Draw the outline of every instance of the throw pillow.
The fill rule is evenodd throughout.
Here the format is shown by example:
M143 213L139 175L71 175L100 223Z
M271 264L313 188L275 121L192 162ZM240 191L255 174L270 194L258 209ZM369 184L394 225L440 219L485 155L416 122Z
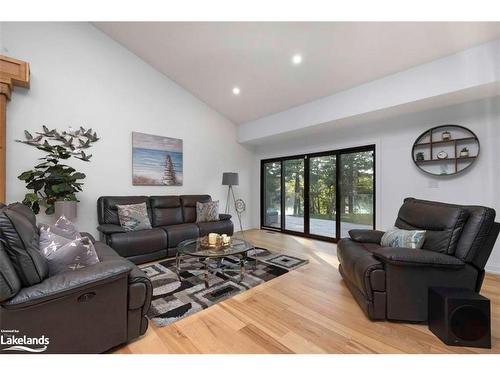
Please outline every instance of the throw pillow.
M386 247L399 247L416 249L420 249L424 243L426 230L405 230L397 228L393 228L385 232L381 240L381 246Z
M139 204L121 205L117 205L119 220L121 227L126 231L134 231L150 229L152 228L148 215L146 203L141 203Z
M62 237L69 239L76 239L81 237L80 233L76 226L68 219L64 216L61 216L54 225L50 225L44 224L40 225L40 231L43 230L50 232Z
M74 224L62 215L54 225L42 225L40 228L40 240L39 245L41 253L47 261L49 270L49 275L52 276L64 272L80 269L98 263L99 259L94 246L88 237L81 237L80 233Z
M196 222L204 222L219 221L219 201L211 201L205 203L197 202L196 205L197 213L197 217Z
M100 262L95 250L94 246L88 237L80 237L75 239L71 239L61 236L50 231L45 228L41 228L40 233L40 251L47 261L49 269L49 275L52 276L64 272L72 271L86 267Z

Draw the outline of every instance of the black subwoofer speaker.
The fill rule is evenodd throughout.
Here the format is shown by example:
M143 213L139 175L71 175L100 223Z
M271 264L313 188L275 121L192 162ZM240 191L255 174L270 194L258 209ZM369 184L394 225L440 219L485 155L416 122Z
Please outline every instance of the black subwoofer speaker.
M490 301L486 298L468 289L450 288L429 288L428 313L428 324L431 331L447 345L464 346L487 348L491 348L490 307Z

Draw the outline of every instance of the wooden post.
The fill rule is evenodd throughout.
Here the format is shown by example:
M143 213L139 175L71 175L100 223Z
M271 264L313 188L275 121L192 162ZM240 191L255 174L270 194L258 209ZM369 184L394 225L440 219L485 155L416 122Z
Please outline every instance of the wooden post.
M13 87L17 86L22 87L29 88L29 64L23 61L10 58L6 56L0 55L0 202L5 202L6 192L6 138L7 126L6 119L7 101L10 100Z

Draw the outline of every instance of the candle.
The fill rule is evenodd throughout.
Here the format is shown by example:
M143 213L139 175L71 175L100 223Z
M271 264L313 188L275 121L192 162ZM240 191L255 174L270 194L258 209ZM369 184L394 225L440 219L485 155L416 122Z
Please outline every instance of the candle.
M215 246L217 241L218 234L216 233L209 233L208 238L208 242L210 246Z

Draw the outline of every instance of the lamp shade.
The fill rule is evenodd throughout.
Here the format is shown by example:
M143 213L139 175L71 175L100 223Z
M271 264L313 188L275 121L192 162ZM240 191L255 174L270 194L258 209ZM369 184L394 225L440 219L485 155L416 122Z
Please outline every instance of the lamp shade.
M239 184L239 178L238 173L230 172L224 172L223 175L222 181L222 185L232 185L234 186Z

